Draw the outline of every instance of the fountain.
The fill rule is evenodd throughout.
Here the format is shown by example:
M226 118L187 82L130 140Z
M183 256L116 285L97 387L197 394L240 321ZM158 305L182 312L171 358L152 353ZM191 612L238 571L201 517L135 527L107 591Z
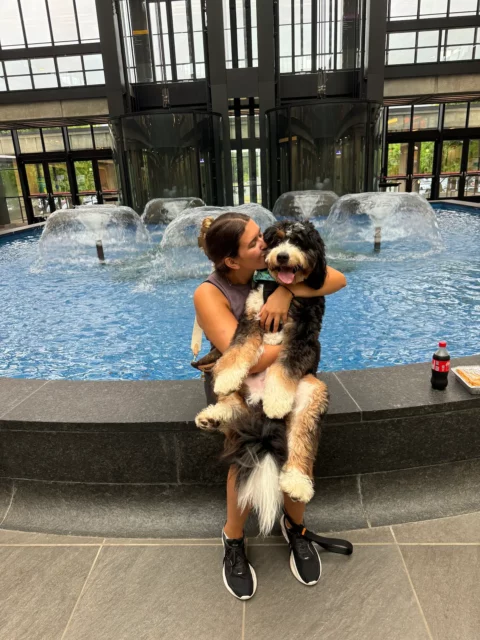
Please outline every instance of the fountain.
M307 191L297 191L287 192L281 195L275 203L273 210L274 216L278 219L286 219L307 220L311 218L328 215L333 204L338 200L338 196L332 191L313 190Z
M424 198L414 193L361 193L342 196L334 204L322 229L322 235L330 251L340 250L344 257L359 255L364 257L369 255L387 252L388 259L401 260L439 250L444 247L434 210Z
M204 201L196 197L190 197L188 198L156 198L151 200L146 204L144 212L142 215L142 221L146 224L168 224L172 221L182 212L187 209L204 206Z
M138 215L132 208L123 206L115 207L107 205L82 207L74 209L56 211L48 218L39 243L41 257L45 260L82 261L94 255L99 240L105 252L107 261L119 257L123 254L143 250L150 245L150 237L148 231Z

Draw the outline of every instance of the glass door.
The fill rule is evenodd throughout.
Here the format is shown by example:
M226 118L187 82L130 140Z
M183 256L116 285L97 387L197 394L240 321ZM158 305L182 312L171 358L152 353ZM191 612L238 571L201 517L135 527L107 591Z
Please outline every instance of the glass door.
M408 191L414 192L418 193L428 199L432 197L432 188L434 163L435 141L415 141L409 144L414 148L410 150L413 156L413 163L409 178L410 182Z
M387 191L400 192L407 192L408 163L409 155L409 142L396 142L388 144L387 153Z
M74 160L74 169L76 181L78 199L80 204L85 205L91 205L100 204L99 191L96 183L93 164L93 160Z
M444 140L442 146L441 166L439 184L439 198L456 198L460 196L463 186L463 179L461 185L462 168L463 140Z
M28 199L30 200L34 217L45 217L53 211L53 203L50 201L43 161L42 162L25 163L28 186Z
M100 195L102 203L107 204L111 203L118 204L118 190L116 170L112 159L100 159L97 161L98 165L98 170L100 186Z
M480 196L480 140L476 139L472 139L468 141L468 153L466 161L466 169L464 173L464 188L463 197Z
M51 185L51 199L53 199L54 210L73 208L72 194L68 174L66 162L48 162L48 169Z

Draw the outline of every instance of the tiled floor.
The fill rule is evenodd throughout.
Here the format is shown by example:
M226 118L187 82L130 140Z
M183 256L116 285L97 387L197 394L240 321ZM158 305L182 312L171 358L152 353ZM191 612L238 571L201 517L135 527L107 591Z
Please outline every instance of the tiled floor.
M339 533L354 543L354 554L348 557L322 552L323 572L321 581L313 588L304 587L295 580L289 570L287 547L281 538L249 539L249 557L255 567L259 584L255 597L245 604L235 600L224 588L221 575L222 549L219 538L194 540L87 538L0 530L0 638L7 640L192 640L271 640L302 638L332 640L477 640L480 636L480 512L441 519Z

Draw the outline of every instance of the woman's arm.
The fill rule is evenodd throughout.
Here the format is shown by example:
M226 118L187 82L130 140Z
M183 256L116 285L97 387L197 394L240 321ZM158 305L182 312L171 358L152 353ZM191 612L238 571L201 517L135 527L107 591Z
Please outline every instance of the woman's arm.
M196 290L194 294L194 304L198 323L211 343L222 353L228 348L234 336L238 323L231 311L227 300L217 287L208 283L203 283ZM264 345L264 351L257 364L251 369L249 373L258 373L268 368L276 360L283 346Z
M280 323L285 324L287 320L290 304L293 297L302 297L307 298L324 296L334 293L347 285L347 281L344 275L340 272L332 268L327 266L327 273L325 281L322 287L317 290L311 288L303 283L292 285L283 285L277 288L269 297L260 312L260 322L266 331L269 327L274 332L278 331Z
M331 267L327 266L327 274L324 283L321 288L316 290L309 287L303 283L292 285L284 285L293 293L295 297L304 297L306 298L323 296L332 294L347 286L347 281L344 275L339 271Z

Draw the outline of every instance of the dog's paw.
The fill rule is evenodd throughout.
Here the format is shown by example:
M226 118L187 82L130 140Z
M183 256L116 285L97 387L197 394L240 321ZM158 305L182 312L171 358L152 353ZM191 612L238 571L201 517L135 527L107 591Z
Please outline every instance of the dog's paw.
M197 427L203 430L210 431L214 431L219 429L222 422L220 414L215 405L209 405L206 409L202 410L195 418L195 423Z
M248 372L241 369L228 369L219 373L215 376L214 387L214 392L217 396L224 395L228 395L240 389L241 386Z
M293 500L300 501L307 504L312 498L314 494L314 489L312 479L295 468L282 469L279 479L279 483L281 490L288 494Z
M295 394L283 389L270 390L266 389L263 400L263 410L266 416L271 419L282 419L292 411L295 399Z

